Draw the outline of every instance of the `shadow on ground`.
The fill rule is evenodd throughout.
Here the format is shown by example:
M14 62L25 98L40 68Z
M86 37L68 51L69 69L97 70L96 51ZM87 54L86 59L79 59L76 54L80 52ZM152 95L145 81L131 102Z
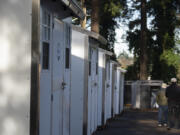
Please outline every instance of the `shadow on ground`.
M157 127L157 111L152 111L144 112L140 111L126 110L122 116L119 116L115 117L112 121L111 119L107 125L107 128L104 129L100 131L96 131L94 135L180 135L180 130L173 129L169 130L166 129L166 127Z

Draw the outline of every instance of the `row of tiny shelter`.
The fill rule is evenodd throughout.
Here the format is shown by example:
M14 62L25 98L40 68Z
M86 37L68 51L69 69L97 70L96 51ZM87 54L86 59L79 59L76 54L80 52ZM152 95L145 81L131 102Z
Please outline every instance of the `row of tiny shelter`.
M106 40L98 34L88 31L68 23L72 19L64 19L70 16L82 18L85 17L81 9L74 0L17 0L15 1L7 0L0 3L0 16L2 20L0 23L1 32L0 33L0 75L0 108L1 112L0 119L0 134L5 135L90 135L96 130L98 126L102 126L106 124L107 120L122 112L123 110L124 75L125 71L119 67L118 63L110 59L112 53L103 49L99 48L100 44L106 45Z
M130 107L134 109L149 109L158 108L158 105L156 99L156 95L159 90L161 90L161 86L163 82L162 80L147 80L141 81L143 80L140 80L136 81L126 81L125 83L124 102L125 106Z

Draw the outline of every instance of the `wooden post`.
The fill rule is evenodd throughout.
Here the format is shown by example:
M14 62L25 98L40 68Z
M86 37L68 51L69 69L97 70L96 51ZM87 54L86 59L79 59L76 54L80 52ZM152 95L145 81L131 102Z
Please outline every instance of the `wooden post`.
M39 50L40 42L40 28L39 24L40 20L40 0L32 0L32 36L31 53L31 89L30 106L30 135L39 135L39 99L40 85L39 87L40 81L40 65L39 67L40 61L40 54Z

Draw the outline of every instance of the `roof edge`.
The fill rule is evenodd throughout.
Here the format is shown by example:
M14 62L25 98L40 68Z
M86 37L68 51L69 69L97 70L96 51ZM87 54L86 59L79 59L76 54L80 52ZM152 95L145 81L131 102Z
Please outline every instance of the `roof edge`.
M114 55L113 54L113 53L107 50L100 48L98 48L99 50L110 56Z
M120 68L122 67L118 67L116 68L122 72L122 73L126 73L127 71L127 70Z
M86 34L92 38L93 38L99 41L100 43L105 45L106 43L107 45L107 40L102 36L101 35L91 31L86 30L80 27L74 26L76 25L71 25L72 29L83 33Z
M72 12L74 13L74 15L83 20L85 17L85 15L82 9L81 8L75 1L71 0L59 0L63 3L64 3L65 6L69 7Z

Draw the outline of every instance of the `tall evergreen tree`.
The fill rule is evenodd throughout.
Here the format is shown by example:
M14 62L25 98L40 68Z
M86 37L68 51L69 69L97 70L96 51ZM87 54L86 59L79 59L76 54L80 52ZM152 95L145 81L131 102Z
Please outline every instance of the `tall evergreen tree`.
M146 32L147 36L146 35L147 41L147 51L148 61L147 66L148 64L147 70L149 75L152 75L152 79L159 79L163 80L167 82L171 77L175 77L177 74L177 68L175 62L172 64L172 58L176 58L176 62L178 57L177 55L171 55L174 51L175 44L174 33L177 23L176 14L177 9L179 5L177 0L149 0L147 3L147 14L148 16L151 21L149 28ZM142 29L141 25L142 15L141 18L136 18L134 21L129 15L128 17L132 19L130 19L128 35L127 34L127 39L129 42L129 46L132 51L133 49L136 59L136 61L134 66L138 71L139 66L141 65L140 52L141 47L139 44L139 38L140 40L142 35L141 33ZM130 8L128 13L134 13L141 10L138 9L141 9L141 5L138 1L128 0L132 2L132 8ZM136 74L138 80L139 76L140 71ZM131 70L133 69L132 67Z
M91 0L91 9L92 7L91 16L91 31L98 33L99 33L99 8L100 4L99 6L99 0Z
M167 54L166 52L172 49L174 49L175 45L175 41L174 37L177 20L176 19L176 13L178 5L176 0L161 0L155 1L157 0L151 0L150 3L151 8L150 13L154 16L154 20L153 18L152 22L153 27L152 32L154 33L154 37L157 37L155 38L153 46L154 46L154 50L152 60L153 66L151 74L152 74L152 78L157 79L161 79L167 81L172 77L175 77L177 73L177 68L173 65L169 65L165 56ZM163 56L164 58L161 57Z
M87 10L85 2L87 1L85 0L81 0L81 3L83 11L85 15L85 18L84 19L80 21L81 25L81 27L85 29L86 27L87 20L87 16L86 13L87 15Z
M140 46L140 80L146 80L148 75L147 74L147 61L148 59L147 56L148 58L147 53L147 14L146 9L147 11L146 6L146 0L141 0L141 31Z
M108 43L107 42L107 46L103 46L104 49L107 49L113 51L115 42L116 42L116 30L119 26L119 24L118 24L123 15L123 10L125 6L126 2L127 1L121 0L101 0L100 7L100 34L107 39Z
M116 41L116 28L118 28L118 23L120 19L123 14L123 9L126 3L126 1L124 0L78 0L81 1L81 4L84 10L86 10L87 21L82 21L81 24L82 27L85 28L85 26L90 25L91 26L91 30L97 33L100 33L108 42L107 46L101 46L102 48L113 51L114 45ZM79 21L78 21L74 24L79 24ZM90 23L86 25L85 24L85 22Z

